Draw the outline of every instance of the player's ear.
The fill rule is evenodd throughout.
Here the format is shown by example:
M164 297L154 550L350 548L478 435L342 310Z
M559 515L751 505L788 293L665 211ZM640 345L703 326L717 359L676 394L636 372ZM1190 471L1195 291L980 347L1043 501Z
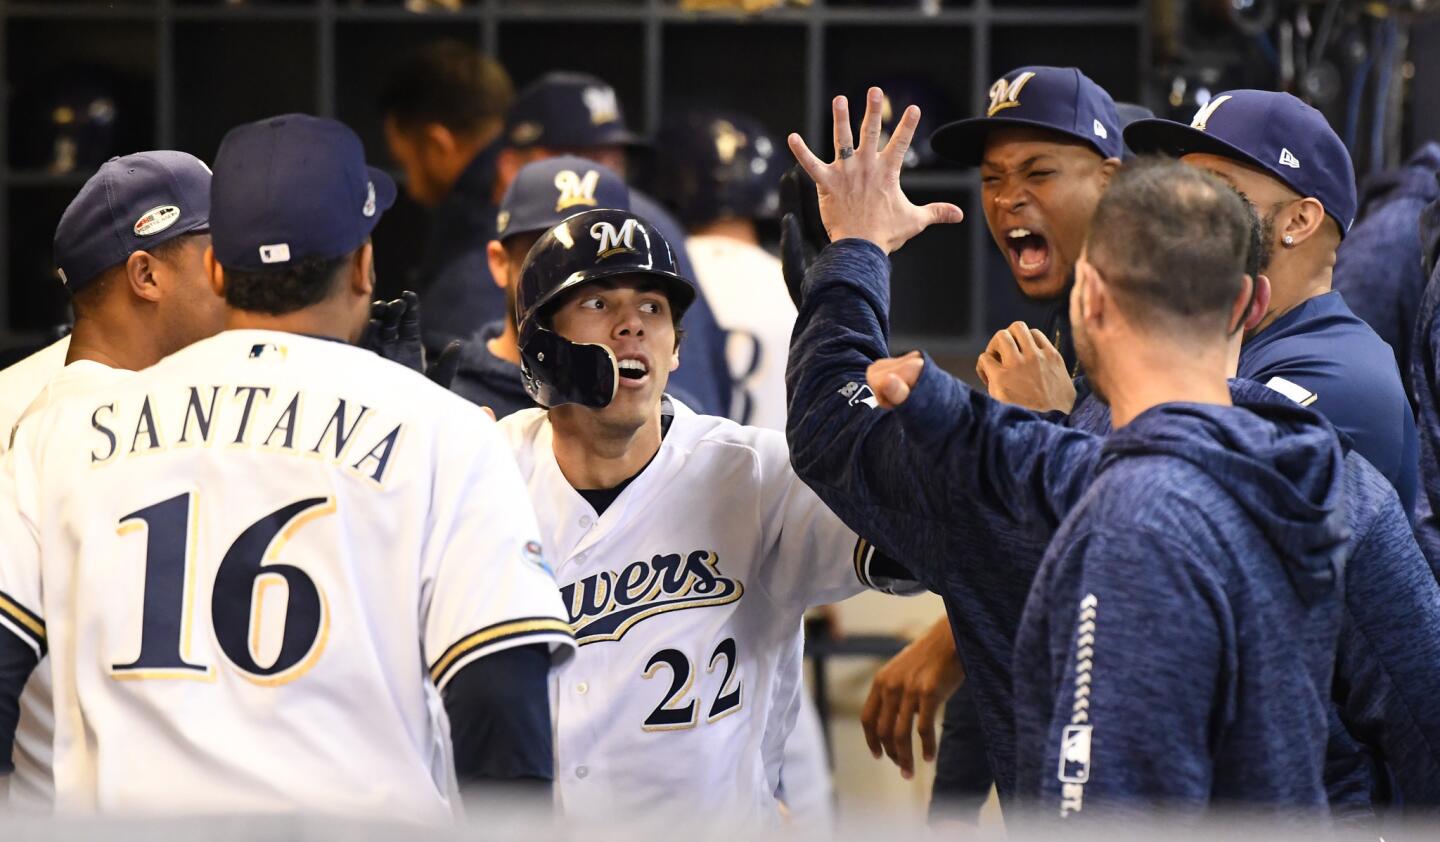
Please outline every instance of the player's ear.
M490 240L486 246L486 257L492 278L496 285L502 289L506 288L508 284L508 256L504 247L499 240Z
M1102 184L1108 187L1109 181L1122 164L1121 159L1115 158L1108 158L1102 161L1101 170Z
M455 136L447 127L439 123L427 123L422 127L421 132L426 152L446 160L453 158L459 145Z
M153 255L142 250L131 253L125 264L125 275L131 291L135 296L145 301L156 302L163 296L159 282L155 275L155 271L158 261Z
M223 299L225 295L225 281L223 273L223 268L218 262L215 257L213 246L206 246L203 258L205 269L211 288L215 295Z
M1285 216L1285 222L1279 233L1283 242L1288 235L1293 241L1290 247L1297 246L1314 236L1321 230L1326 218L1322 204L1312 197L1305 197L1291 204Z
M353 293L364 298L367 302L373 297L375 285L375 274L372 243L368 238L363 245L357 250L352 268L351 287Z
M1244 331L1248 332L1257 328L1268 312L1272 294L1272 288L1269 278L1263 274L1255 276L1254 283L1254 292L1245 315Z

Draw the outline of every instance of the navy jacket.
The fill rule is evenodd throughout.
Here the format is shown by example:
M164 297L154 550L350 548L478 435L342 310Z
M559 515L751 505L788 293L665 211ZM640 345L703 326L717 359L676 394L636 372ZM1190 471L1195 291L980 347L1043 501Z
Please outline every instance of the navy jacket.
M1438 577L1440 574L1440 522L1435 518L1440 509L1440 402L1440 323L1440 256L1440 199L1428 207L1420 218L1419 228L1424 256L1431 268L1431 275L1422 297L1412 342L1411 379L1416 399L1420 441L1420 472L1423 479L1424 495L1417 512L1416 534Z
M1440 587L1408 523L1403 506L1390 483L1341 436L1345 457L1346 521L1353 541L1345 576L1344 611L1335 666L1333 696L1339 714L1327 766L1327 783L1335 813L1359 813L1373 799L1383 804L1397 798L1411 812L1434 813L1440 806ZM1073 428L1105 436L1112 430L1109 408L1093 398L1083 401L1065 422ZM1237 405L1253 406L1288 399L1251 380L1232 380L1231 391ZM1089 390L1077 380L1081 393Z
M1289 311L1242 345L1238 376L1261 382L1318 411L1354 441L1355 448L1392 482L1408 512L1414 514L1417 491L1418 439L1414 418L1391 350L1370 327L1352 313L1339 293L1334 291L1311 298ZM1275 377L1301 388L1297 391L1275 381Z
M494 203L495 161L500 147L497 141L481 151L462 172L448 195L433 212L427 239L412 283L421 294L424 313L422 322L423 342L430 357L436 357L452 340L468 338L480 326L504 316L506 308L504 291L495 284L486 256L486 244L494 238L497 209Z
M1018 786L1023 797L1053 815L1151 809L1201 810L1215 802L1240 802L1282 810L1309 806L1321 814L1329 809L1323 779L1329 720L1329 691L1340 619L1340 587L1347 547L1342 454L1327 422L1301 407L1267 406L1264 416L1246 408L1177 403L1152 407L1104 441L1090 487L1059 528L1045 556L1025 611L1015 651Z
M491 408L498 420L518 411L536 406L523 387L520 367L491 353L486 344L503 332L503 322L498 320L484 326L465 343L460 352L460 359L450 386L451 390L476 404Z
M1408 394L1414 395L1410 380L1409 364L1415 321L1427 276L1422 266L1420 242L1416 222L1424 206L1440 197L1440 142L1423 144L1402 167L1368 179L1361 197L1359 217L1339 249L1332 282L1354 314L1365 321L1393 349Z
M846 242L825 250L811 276L792 345L790 370L792 458L799 473L837 513L891 554L907 559L950 604L952 625L976 697L998 788L1005 797L1014 791L1014 735L1004 713L1009 709L1010 655L1025 595L1049 536L1089 483L1100 445L1094 437L1049 423L1041 416L976 394L929 364L909 401L893 414L870 410L862 377L869 362L887 352L888 265L882 253L867 244ZM1354 454L1347 477L1352 531L1357 536L1387 536L1366 547L1365 562L1355 569L1391 596L1364 599L1365 588L1352 589L1356 628L1401 617L1368 672L1402 676L1403 693L1382 692L1384 683L1363 682L1362 647L1346 669L1347 684L1372 690L1340 697L1357 729L1384 746L1398 766L1412 765L1411 781L1423 781L1439 753L1424 747L1425 759L1395 760L1435 740L1414 738L1418 725L1440 722L1414 699L1437 696L1427 642L1418 647L1421 657L1405 660L1402 653L1429 637L1413 630L1433 627L1433 592L1413 581L1423 565L1409 536L1398 499L1374 492L1389 485ZM1237 403L1286 401L1267 389L1237 381L1232 385ZM1101 414L1086 425L1099 434L1109 432L1108 410L1097 402ZM1360 648L1369 641L1357 633L1346 640ZM1069 422L1085 422L1083 402ZM1424 799L1422 790L1411 787L1406 798ZM944 395L925 386L945 385Z

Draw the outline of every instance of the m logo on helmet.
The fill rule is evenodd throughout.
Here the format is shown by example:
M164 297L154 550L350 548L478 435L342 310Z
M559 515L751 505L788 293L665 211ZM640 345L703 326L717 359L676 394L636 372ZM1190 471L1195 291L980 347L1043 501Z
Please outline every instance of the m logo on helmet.
M599 125L619 120L619 109L615 91L607 87L587 87L582 94L582 101L589 111L592 124Z
M996 81L989 90L990 103L985 116L992 117L1000 111L1020 105L1019 96L1023 88L1036 74L1029 70L1017 76L1013 81L1002 78Z
M1199 109L1192 120L1191 127L1201 131L1206 131L1208 122L1211 117L1218 108L1233 97L1228 95L1224 95L1215 98Z
M722 163L729 164L733 162L738 151L748 145L746 135L735 127L732 123L726 120L717 120L713 125L713 134L717 155Z
M559 212L578 205L593 207L597 204L594 196L599 180L599 172L595 170L587 171L583 177L572 170L562 170L555 175L554 184L559 192L555 210Z
M638 227L638 220L632 218L625 220L618 231L613 224L607 221L596 222L590 229L590 236L599 242L597 259L603 259L617 253L626 251L639 253L633 244L633 238Z

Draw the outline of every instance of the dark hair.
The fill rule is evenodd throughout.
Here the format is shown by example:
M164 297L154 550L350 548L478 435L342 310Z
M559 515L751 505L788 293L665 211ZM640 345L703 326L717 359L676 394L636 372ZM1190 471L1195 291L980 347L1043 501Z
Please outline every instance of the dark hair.
M457 133L475 133L490 126L499 127L514 98L514 88L508 74L498 62L471 46L455 40L443 40L426 45L410 53L392 71L382 91L379 103L382 115L393 118L402 128L412 128L429 123L438 123Z
M1226 324L1254 257L1256 233L1255 213L1233 189L1207 172L1175 161L1147 158L1125 165L1114 175L1093 216L1087 244L1088 259L1124 303L1140 309L1135 316L1166 317L1166 328L1177 326L1203 333Z
M300 310L318 303L326 298L334 288L341 269L354 257L353 252L334 258L305 258L287 266L255 271L225 270L225 298L228 305L236 309L273 315L281 315Z

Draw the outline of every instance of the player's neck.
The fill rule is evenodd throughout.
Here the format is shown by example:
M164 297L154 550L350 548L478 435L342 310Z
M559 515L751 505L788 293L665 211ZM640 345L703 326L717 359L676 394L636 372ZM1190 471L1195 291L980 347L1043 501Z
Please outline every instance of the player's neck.
M1248 335L1256 335L1290 310L1317 296L1330 292L1332 288L1333 259L1316 258L1296 251L1280 259L1273 259L1264 272L1271 282L1272 294L1270 306L1263 319Z
M521 360L518 348L518 335L512 319L506 319L504 327L501 334L488 340L486 346L490 353L496 357L507 361L515 365L519 365Z
M606 423L601 413L578 406L568 405L549 409L549 417L552 427L553 452L561 472L574 488L583 490L612 488L639 473L658 451L661 441L660 416L658 404L653 415L638 427Z
M350 331L350 325L354 320L340 302L333 298L299 310L279 315L227 308L225 322L225 330L269 330L336 339L351 344L355 343L359 338Z
M1103 390L1111 408L1114 429L1119 429L1147 410L1166 403L1190 403L1228 405L1232 403L1226 374L1229 361L1229 343L1201 350L1170 343L1125 343L1125 353L1105 363Z
M158 332L137 320L77 317L67 353L66 364L82 360L92 361L120 370L138 371L157 363L165 354L158 341Z
M691 233L695 236L713 236L729 238L752 245L759 246L759 236L754 222L748 219L726 218L699 225L693 227Z

